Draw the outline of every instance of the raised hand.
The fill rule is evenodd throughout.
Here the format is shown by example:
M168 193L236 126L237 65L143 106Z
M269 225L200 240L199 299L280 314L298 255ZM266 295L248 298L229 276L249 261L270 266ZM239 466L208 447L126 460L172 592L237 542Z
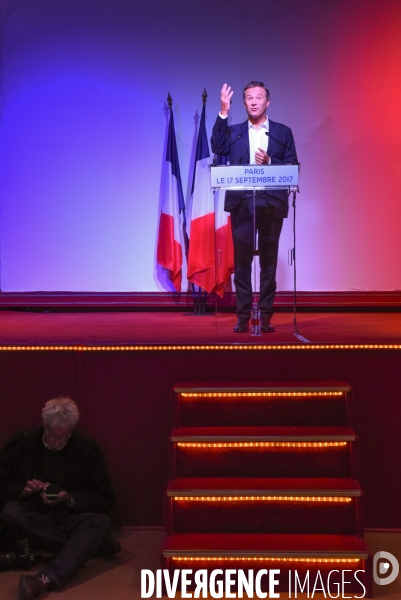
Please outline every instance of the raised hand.
M224 84L221 90L221 114L225 116L227 116L229 113L231 105L231 99L234 92L230 89L232 88L226 84Z

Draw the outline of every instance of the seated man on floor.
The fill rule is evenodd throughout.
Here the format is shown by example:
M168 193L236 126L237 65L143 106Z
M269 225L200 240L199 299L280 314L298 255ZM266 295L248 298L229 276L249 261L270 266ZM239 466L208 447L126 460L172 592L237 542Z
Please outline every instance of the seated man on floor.
M88 560L97 555L107 558L111 557L121 550L119 543L111 537L111 521L106 515L115 500L102 452L94 443L74 431L79 418L79 412L76 403L68 397L60 397L47 402L42 411L43 426L37 430L18 434L8 441L0 454L0 495L3 508L1 517L4 525L16 536L27 537L32 548L52 553L55 558L35 575L21 575L18 590L18 600L29 600L55 588L61 589Z

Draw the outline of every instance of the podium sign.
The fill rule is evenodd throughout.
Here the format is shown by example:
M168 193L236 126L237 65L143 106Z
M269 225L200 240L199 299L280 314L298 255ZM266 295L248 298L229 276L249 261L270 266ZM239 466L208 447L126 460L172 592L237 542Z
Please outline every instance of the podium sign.
M212 166L210 170L211 172L211 189L222 189L239 190L282 189L297 188L299 177L299 165L251 165L229 166L223 165L221 166Z

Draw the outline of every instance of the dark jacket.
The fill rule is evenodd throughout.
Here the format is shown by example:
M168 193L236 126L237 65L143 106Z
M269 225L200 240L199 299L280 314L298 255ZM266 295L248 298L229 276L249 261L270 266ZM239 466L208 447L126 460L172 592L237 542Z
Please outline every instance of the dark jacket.
M75 506L70 511L75 513L90 512L98 512L105 513L109 511L114 501L114 495L102 452L95 443L78 433L73 432L66 445L62 450L56 451L57 471L60 481L51 483L57 483L60 488L71 494L75 502ZM0 498L1 506L12 500L21 500L21 494L28 479L36 479L44 481L45 470L43 457L45 452L43 441L44 428L33 431L26 431L16 434L7 442L0 455ZM41 510L48 510L37 493L25 499ZM65 511L65 505L59 505Z
M250 165L250 156L248 120L241 124L229 125L228 120L218 116L213 128L211 142L212 151L217 155L226 156L231 165ZM294 140L291 129L283 124L277 123L269 119L269 133L273 137L269 137L268 152L273 165L292 163L296 162L296 153ZM275 207L282 217L286 217L288 213L288 192L284 190L271 190L257 194L260 199L266 198L267 203ZM243 197L252 195L251 191L246 192L242 191L227 190L225 198L225 208L227 212L234 210Z

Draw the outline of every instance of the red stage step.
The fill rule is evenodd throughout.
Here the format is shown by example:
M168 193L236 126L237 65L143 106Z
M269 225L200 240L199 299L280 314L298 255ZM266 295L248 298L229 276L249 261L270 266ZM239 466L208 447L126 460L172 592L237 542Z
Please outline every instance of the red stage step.
M165 494L165 520L168 537L163 550L163 565L172 573L176 568L211 571L221 569L224 577L234 570L280 569L282 576L278 590L288 591L297 581L291 579L291 573L297 573L301 587L318 582L317 591L323 591L320 584L325 580L331 585L330 592L371 596L372 565L363 536L363 493L357 479L358 440L352 429L352 396L349 384L342 382L305 382L289 384L268 382L243 384L177 384L173 390L175 427L169 441L171 479ZM233 585L242 585L240 577Z
M163 549L163 567L173 573L174 569L206 569L209 573L215 569L240 569L247 571L252 568L255 573L261 569L280 569L278 591L288 591L291 577L291 589L295 596L296 573L300 583L308 585L311 593L319 572L325 587L326 594L330 591L333 597L338 593L337 585L341 583L340 571L345 571L347 575L344 587L344 596L354 593L362 596L365 587L367 597L371 597L372 566L365 541L355 536L340 535L262 534L178 534L166 539ZM298 584L298 593L301 591Z
M351 388L346 382L324 382L276 383L268 382L264 383L236 384L188 383L177 384L173 389L174 411L174 427L205 426L323 426L352 426L351 403Z
M169 481L165 497L166 526L168 535L180 533L269 533L337 534L363 535L363 526L362 491L357 481L349 479L319 478L275 478L183 478Z
M187 427L174 429L170 437L170 461L172 477L344 477L357 478L357 439L352 429L339 427Z

